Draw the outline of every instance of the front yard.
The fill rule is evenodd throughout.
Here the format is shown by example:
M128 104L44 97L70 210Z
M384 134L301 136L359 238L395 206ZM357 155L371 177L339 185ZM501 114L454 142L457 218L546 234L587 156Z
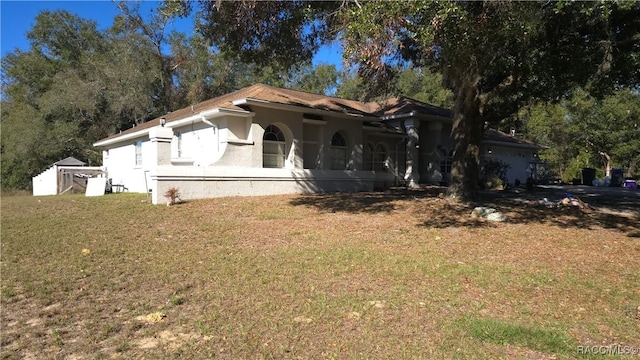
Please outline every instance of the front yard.
M95 198L74 195L51 197L6 196L2 198L1 249L1 353L3 359L40 358L373 358L602 358L598 355L582 355L601 345L638 352L640 348L640 218L632 206L623 210L532 207L508 197L485 196L485 202L504 212L510 220L504 223L492 223L469 217L474 205L455 204L438 197L436 191L224 198L189 202L170 207L150 205L145 195L119 194Z

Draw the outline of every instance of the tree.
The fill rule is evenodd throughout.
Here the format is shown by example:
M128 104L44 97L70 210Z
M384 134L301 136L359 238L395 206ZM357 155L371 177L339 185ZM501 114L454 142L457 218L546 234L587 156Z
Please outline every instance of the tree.
M313 67L309 63L301 72L298 79L294 81L292 88L298 90L317 94L328 95L332 95L337 89L340 75L335 66L336 65L323 64Z
M602 175L611 175L611 168L624 168L629 176L634 176L640 160L640 95L629 89L618 90L600 100L581 89L576 89L567 98L556 104L538 104L527 109L527 132L535 141L549 147L541 152L541 158L566 181L580 176L581 169L585 167L602 167Z
M587 160L581 152L582 148L575 140L575 127L571 124L567 107L560 103L545 103L539 102L534 105L528 106L520 111L520 117L526 120L526 135L537 143L546 147L540 153L540 157L547 165L547 170L567 181L580 177L579 173L580 169L587 166Z
M533 98L544 100L559 99L577 84L600 90L600 84L621 86L638 84L637 68L639 64L637 31L640 17L640 3L552 2L510 3L489 1L479 2L388 2L384 1L358 2L267 2L244 1L231 3L219 2L206 7L200 26L204 35L222 50L239 52L248 59L261 62L271 58L280 65L307 59L318 44L339 34L345 49L345 57L358 66L358 74L372 84L382 86L387 83L394 64L405 61L439 70L442 74L444 83L453 93L454 126L451 135L456 143L449 196L466 199L475 198L479 165L479 147L486 121L497 121L516 111Z
M638 4L627 5L614 3L544 3L462 2L441 2L383 3L374 2L352 9L346 21L347 54L374 70L384 67L385 57L398 56L438 68L442 71L445 85L454 92L454 121L452 136L456 142L449 195L454 197L475 198L479 159L479 148L485 121L495 122L512 113L532 98L547 100L558 99L573 87L580 84L596 87L599 80L624 72L616 70L627 66L617 58L625 58L626 54L616 54L611 48L623 49L613 45L629 41L628 35L615 31L619 27L625 29L637 24ZM637 77L627 75L616 80L621 85L630 80L637 84ZM632 20L627 13L634 13L637 20Z
M265 1L250 0L239 2L204 2L199 13L197 27L203 36L223 54L237 54L243 62L256 64L260 66L268 65L277 70L286 71L295 65L308 62L323 42L329 41L335 37L332 14L339 8L339 4L332 2L278 1ZM174 1L164 1L169 4Z
M92 146L93 142L164 112L172 104L164 104L163 91L158 91L163 80L161 66L153 66L158 59L150 42L137 32L112 31L104 33L97 30L96 24L64 11L45 12L36 16L36 23L28 34L31 45L30 51L11 53L2 59L3 96L2 103L2 187L30 188L32 177L54 162L68 156L73 156L90 164L99 162L101 154Z
M603 165L605 176L610 176L613 167L625 167L633 174L637 165L640 161L640 101L640 95L634 93L630 90L626 89L617 91L601 99L597 99L583 91L576 91L571 98L567 100L567 107L569 111L570 120L575 130L574 140L591 154L593 163Z
M91 135L100 134L99 115L103 110L100 86L81 64L88 58L103 51L103 38L93 22L83 20L66 12L42 12L36 19L36 24L28 34L32 47L28 52L18 52L8 55L2 60L3 80L2 115L2 187L7 188L29 188L32 177L54 162L68 156L74 156L89 162L95 161L97 157L90 147Z

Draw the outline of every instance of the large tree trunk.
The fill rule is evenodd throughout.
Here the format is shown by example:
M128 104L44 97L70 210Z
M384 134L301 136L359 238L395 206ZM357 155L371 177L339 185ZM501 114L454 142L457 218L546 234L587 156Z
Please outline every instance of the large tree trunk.
M483 125L482 113L484 102L477 86L478 81L466 78L458 81L455 90L454 119L451 135L455 143L450 183L447 192L449 197L465 201L477 199L478 176L479 177L480 146L483 136Z

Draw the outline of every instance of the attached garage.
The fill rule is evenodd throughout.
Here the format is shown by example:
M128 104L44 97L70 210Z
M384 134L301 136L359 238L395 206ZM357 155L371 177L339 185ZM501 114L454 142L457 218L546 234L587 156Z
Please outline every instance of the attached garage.
M524 184L528 178L532 176L531 164L538 161L537 154L542 148L542 146L493 129L488 129L485 133L481 152L483 161L488 159L497 160L509 165L506 173L508 182L512 184L517 180Z

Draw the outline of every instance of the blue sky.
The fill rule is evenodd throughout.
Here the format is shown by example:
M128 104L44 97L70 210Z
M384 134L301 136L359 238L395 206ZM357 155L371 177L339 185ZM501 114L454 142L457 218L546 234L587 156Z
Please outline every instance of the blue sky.
M26 35L35 23L35 19L38 13L44 10L65 10L82 18L96 21L99 30L103 30L111 26L113 18L119 13L116 5L110 1L99 0L71 1L28 1L0 0L0 33L1 37L0 42L1 55L4 57L7 53L12 52L17 48L25 51L29 49L29 42ZM324 46L314 58L314 64L323 63L335 64L341 69L340 44L335 44L331 46ZM193 33L192 19L177 19L173 25L175 29L188 35ZM156 1L147 1L142 3L143 11L149 11L157 5Z

